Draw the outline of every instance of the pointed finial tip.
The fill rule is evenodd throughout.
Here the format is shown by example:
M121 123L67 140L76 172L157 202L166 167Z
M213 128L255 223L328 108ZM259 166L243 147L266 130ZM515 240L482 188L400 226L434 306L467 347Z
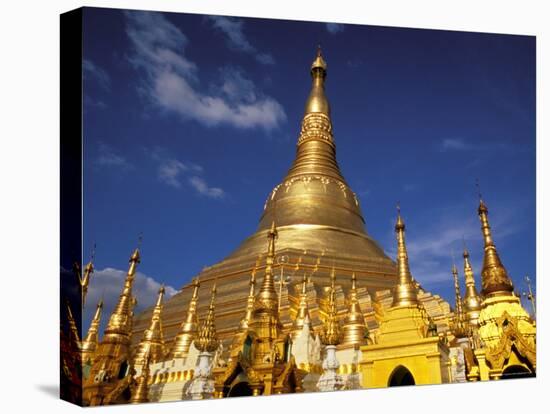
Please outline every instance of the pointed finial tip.
M400 204L398 201L397 206L397 220L396 225L395 227L396 231L404 230L405 228L404 222L401 216L401 211Z
M313 76L313 73L314 69L321 69L323 73L323 77L325 73L327 68L327 64L323 58L320 43L317 48L316 58L315 59L312 64L311 68L312 72L311 72Z

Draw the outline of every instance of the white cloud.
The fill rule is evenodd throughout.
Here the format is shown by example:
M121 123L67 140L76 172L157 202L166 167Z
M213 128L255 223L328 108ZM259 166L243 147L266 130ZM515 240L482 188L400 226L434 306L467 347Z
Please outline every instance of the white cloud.
M203 178L197 176L193 176L189 178L189 182L196 191L200 194L207 197L217 199L223 198L225 196L225 192L221 188L215 187L209 187L207 183Z
M204 172L204 168L197 164L190 162L183 162L177 159L169 157L164 149L157 147L150 152L152 158L158 165L157 171L159 180L170 186L179 189L185 184L189 185L200 195L215 199L223 199L226 195L224 190L218 187L210 187L205 179L201 176Z
M158 107L180 115L183 120L194 120L207 126L226 124L241 128L251 128L260 127L266 130L277 128L287 117L281 105L271 97L263 95L255 86L253 82L245 77L243 73L239 72L240 81L247 83L247 95L253 99L244 100L241 95L229 95L214 85L207 89L209 93L200 91L197 65L185 58L184 51L189 39L160 13L136 12L126 12L127 27L126 31L133 47L133 52L129 58L135 68L143 71L145 75L141 89L150 100ZM222 84L227 81L226 71L222 69ZM237 70L232 69L227 72L233 73Z
M133 166L122 156L118 154L108 145L100 142L99 145L98 156L96 160L96 164L103 167L117 167L123 169L129 169Z
M84 333L88 328L97 304L102 297L104 301L102 324L104 326L117 303L123 286L126 275L126 271L108 267L101 270L95 270L92 275L86 300L86 305L84 309ZM137 304L134 313L137 314L155 303L161 285L157 280L138 271L135 278L132 291L137 300ZM173 295L178 291L169 285L165 287L165 300Z
M84 59L82 63L83 74L85 81L89 77L93 79L97 82L99 86L106 90L110 90L110 77L106 71L95 64L90 60Z
M517 151L518 149L505 142L495 142L473 143L468 141L461 138L445 138L438 143L438 148L441 152L456 151L492 151L496 150L503 151L508 151L512 150Z
M243 29L244 23L241 19L219 16L208 16L208 20L212 23L213 27L222 32L226 37L226 41L229 48L235 50L240 51L254 55L256 59L259 63L271 65L275 63L274 59L269 53L259 53L255 47L250 42L245 35Z
M182 173L188 170L188 166L177 160L174 159L166 161L164 164L159 165L158 174L159 179L167 184L176 188L180 188L181 184L180 177Z
M340 32L344 31L344 26L343 24L335 23L326 23L326 28L328 32L332 34L336 34Z
M476 149L473 145L467 143L462 139L445 138L441 141L440 146L440 150L444 152L447 151L464 151Z

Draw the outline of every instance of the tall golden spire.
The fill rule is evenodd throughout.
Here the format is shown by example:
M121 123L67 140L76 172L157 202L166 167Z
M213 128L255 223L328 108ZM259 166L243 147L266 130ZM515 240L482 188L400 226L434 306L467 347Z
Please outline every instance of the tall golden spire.
M140 262L140 253L138 248L136 248L130 258L129 263L129 268L125 280L124 286L115 309L111 315L105 331L105 336L107 337L113 335L125 335L129 340L132 324L132 318L134 303L134 299L132 293L132 288L135 277L137 266Z
M198 293L200 285L199 277L193 279L193 290L191 299L188 308L185 320L181 325L180 332L176 335L171 352L171 358L185 358L188 354L192 342L195 338L198 331L198 322L197 313Z
M67 313L67 320L68 318L70 337L72 341L73 341L76 346L80 347L81 343L80 341L80 337L76 322L72 313L72 312L69 301L67 299L66 303Z
M312 88L309 96L306 102L304 114L306 115L314 113L320 113L330 117L330 106L325 94L324 82L327 74L327 65L323 58L320 45L317 50L317 54L311 66Z
M82 360L85 364L89 358L93 362L93 355L97 347L98 341L98 335L102 312L103 306L103 298L98 303L94 316L91 322L90 327L85 338L82 343Z
M230 262L264 252L263 236L274 220L277 224L279 233L278 246L279 250L288 249L318 252L327 249L331 255L342 249L346 250L348 256L379 262L388 269L393 267L393 263L376 242L368 236L358 198L346 182L340 170L336 157L336 149L331 119L329 102L325 93L327 65L319 48L309 70L312 80L309 97L307 99L296 148L295 158L285 177L269 194L256 233L245 240L226 260ZM275 204L278 212L275 218Z
M296 158L288 174L286 179L296 176L310 173L325 174L338 180L344 182L343 178L336 160L336 155L330 115L330 106L325 93L325 79L327 75L327 66L324 60L319 47L314 61L311 66L312 87L306 103L298 144Z
M324 323L321 339L324 345L331 345L335 346L339 344L341 339L341 335L340 328L337 318L337 311L335 294L335 270L333 266L331 273L331 283L329 295L328 313L326 319Z
M137 383L134 390L132 394L129 403L136 404L149 402L148 393L149 389L148 385L148 381L150 373L150 367L151 359L150 354L151 353L147 352L144 357L144 361L142 367L141 372L137 379Z
M473 328L477 327L479 323L479 315L481 307L480 302L480 297L476 288L474 275L469 258L469 252L464 245L463 257L464 259L464 272L466 289L465 290L464 305L465 311L469 325Z
M165 288L163 284L159 289L158 294L157 301L153 310L149 327L144 331L143 336L137 350L134 360L134 366L141 366L145 361L146 354L152 364L164 360L165 354L165 349L163 333L162 321L161 317L163 305L163 300L165 292Z
M277 311L278 299L277 293L275 287L273 275L273 266L275 254L275 241L277 237L277 231L274 220L268 233L268 250L266 258L266 265L264 277L260 289L256 298L256 307Z
M204 322L200 328L196 344L197 349L202 352L207 352L211 353L217 350L219 344L216 333L215 324L215 308L216 286L216 281L212 287L211 294L211 298L208 312Z
M395 228L397 239L398 250L397 251L397 267L399 280L394 293L393 306L398 306L417 305L418 303L417 292L411 275L405 241L405 225L400 214L400 208L398 205L398 216Z
M88 288L91 276L94 271L94 264L93 264L95 253L95 243L93 252L92 250L92 255L91 259L85 267L83 276L80 280L82 300L82 308L85 305Z
M455 306L454 327L453 332L456 337L461 337L465 336L466 332L464 321L463 307L457 268L453 260L452 271L454 281L455 297Z
M299 300L298 309L292 328L291 335L295 338L301 333L305 325L308 325L311 332L311 323L309 313L308 300L307 291L308 275L304 272Z
M249 293L247 298L247 302L245 315L241 321L239 326L241 331L245 331L247 330L252 319L255 301L255 294L256 276L257 268L259 265L259 257L255 266L251 273L249 284Z
M342 343L346 345L364 345L367 341L368 331L363 314L361 311L358 299L356 283L356 276L354 271L352 274L352 283L348 299L348 312L345 318L343 328L343 338Z
M478 209L484 241L484 257L482 270L481 274L482 278L482 294L485 296L508 295L512 295L514 290L512 282L508 275L506 270L501 261L492 238L491 230L488 219L488 209L486 205L480 197L480 203Z

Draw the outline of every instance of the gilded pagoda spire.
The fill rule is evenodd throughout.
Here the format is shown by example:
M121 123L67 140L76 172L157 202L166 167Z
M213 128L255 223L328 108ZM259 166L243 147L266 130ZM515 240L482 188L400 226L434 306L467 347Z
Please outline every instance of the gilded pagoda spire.
M95 313L90 325L88 332L82 343L82 361L85 363L88 359L93 360L93 355L97 347L98 343L98 336L99 328L101 321L102 312L103 306L103 298L98 302Z
M198 295L200 284L199 277L193 279L193 292L189 303L185 320L181 325L180 331L175 338L171 353L171 358L185 358L188 354L192 342L196 336L198 329L198 320L197 313Z
M368 335L368 329L365 322L364 316L360 308L356 284L356 276L354 271L351 280L351 287L348 298L348 312L345 318L343 328L343 338L342 343L346 345L351 345L358 346L366 344Z
M311 323L309 313L308 301L307 290L308 277L306 273L304 273L301 288L301 292L299 298L298 310L292 327L291 335L295 338L302 332L304 326L308 325L311 332Z
M259 307L277 312L278 298L274 283L273 268L275 253L275 241L277 237L277 231L274 220L267 235L268 239L268 250L266 258L266 265L264 277L260 289L256 298L256 307Z
M69 301L67 299L66 304L67 314L67 318L69 326L70 338L74 343L76 345L79 347L81 346L80 336L77 325L72 312Z
M485 297L501 295L512 295L514 289L513 284L507 273L507 272L501 261L493 240L488 218L488 209L480 195L480 201L478 209L478 213L481 223L481 227L484 240L484 254L483 265L481 274L482 278L482 293Z
M163 333L162 321L161 317L163 305L163 300L165 292L165 288L163 284L159 290L157 300L153 310L149 327L145 330L134 359L134 366L141 366L145 361L146 355L153 364L164 359L165 353L165 349Z
M131 333L133 310L135 300L132 294L132 288L138 265L141 259L139 248L136 248L131 256L129 260L129 268L125 279L124 286L115 309L111 315L105 331L105 336L116 335L123 335L129 339Z
M405 241L405 224L400 213L400 208L398 205L398 216L395 228L397 239L397 266L399 282L395 289L393 304L392 306L405 306L418 304L417 291L410 271L407 251Z
M207 315L199 331L198 336L196 343L197 349L202 352L207 352L211 353L217 350L219 343L217 337L215 326L215 308L216 288L216 284L215 282L211 290L211 296L210 303Z
M337 318L336 296L335 285L335 270L333 266L331 273L331 283L329 295L328 313L323 327L323 331L321 337L323 344L328 345L336 346L340 343L341 337L340 327Z
M454 327L453 332L456 337L461 337L465 336L466 332L464 321L463 305L462 300L458 275L458 271L456 266L453 262L452 268L452 272L454 281L455 297L455 308Z
M481 305L480 297L476 288L474 274L470 262L468 250L464 246L463 256L464 262L465 290L464 303L465 313L470 327L475 328L479 325L479 316Z
M312 79L311 91L305 105L304 116L302 122L297 151L296 158L288 174L286 179L299 175L315 173L325 174L343 182L344 180L337 164L330 112L330 106L325 93L325 81L327 74L327 66L319 47L315 58L311 66L310 72Z
M323 372L317 383L317 389L320 391L333 391L341 389L345 386L342 376L338 374L340 364L336 356L336 346L341 342L341 334L339 324L337 318L337 311L335 293L335 270L333 266L331 273L331 283L329 297L328 313L324 323L320 339L325 346L325 356L322 364Z
M241 331L246 331L248 328L253 316L254 307L255 303L255 294L256 276L257 268L259 265L259 257L255 266L251 273L249 283L249 292L247 298L246 310L245 315L241 321L239 326Z
M145 355L140 374L137 379L137 383L134 389L129 402L133 404L136 404L149 402L149 398L148 395L149 391L148 382L150 373L150 369L151 357L149 352L147 351Z
M306 102L305 109L305 116L312 113L320 113L330 117L330 106L325 94L325 88L324 84L327 73L327 65L322 55L322 52L320 46L318 46L316 56L311 66L312 88L309 96Z
M94 272L94 265L93 263L95 255L95 243L93 252L92 250L92 255L91 259L87 264L84 269L84 273L82 278L79 278L80 282L81 290L82 303L82 307L84 307L86 300L88 288L92 273Z

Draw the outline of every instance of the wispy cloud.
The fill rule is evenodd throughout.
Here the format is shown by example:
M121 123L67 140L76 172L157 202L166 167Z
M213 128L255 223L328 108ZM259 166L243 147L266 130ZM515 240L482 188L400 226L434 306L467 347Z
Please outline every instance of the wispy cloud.
M110 90L110 86L111 82L110 77L106 71L98 66L90 60L84 59L82 63L83 75L85 80L92 79L96 81L99 86L106 90Z
M271 65L275 63L274 59L270 54L259 52L255 46L253 46L244 33L244 23L242 19L219 16L208 16L208 20L212 23L213 27L221 32L225 35L227 45L230 49L247 53L253 55L259 63Z
M214 199L221 199L225 197L226 193L222 188L209 186L204 176L204 168L197 164L190 162L183 162L177 159L168 156L166 151L158 147L150 151L152 159L157 163L157 172L159 180L167 185L180 190L184 184L187 184L202 196Z
M193 176L189 178L189 182L196 191L200 194L209 198L218 199L225 197L225 192L221 188L215 187L209 187L207 183L203 178L197 176Z
M341 32L344 31L345 26L343 24L335 23L326 23L326 28L328 32L332 34L336 34Z
M128 162L126 158L121 155L116 153L112 147L100 141L98 149L98 155L96 159L96 165L103 167L113 167L127 170L132 168L132 165Z
M126 271L108 267L101 270L95 270L92 276L84 310L84 329L88 329L89 324L95 310L95 306L102 297L104 301L103 325L105 324L109 316L116 304L123 286L126 275ZM134 312L137 314L148 307L154 305L161 284L154 278L137 271L133 286L133 293L137 300L137 304ZM165 287L165 299L172 296L178 291L169 285Z
M222 69L220 83L224 84L229 76L235 77L234 73L239 72L240 81L248 82L247 100L240 94L228 95L226 91L220 90L217 84L213 84L201 91L199 77L199 68L195 63L186 58L184 51L189 41L183 33L160 13L138 12L126 12L126 32L132 44L133 51L129 58L134 67L145 74L140 90L159 108L178 114L184 120L194 120L206 126L226 124L239 128L253 128L258 127L269 130L277 127L286 120L286 115L282 107L275 99L264 95L244 73L234 69L228 70L233 72L230 76Z
M472 151L487 151L496 150L505 151L510 150L515 148L509 144L505 142L487 143L477 143L471 142L461 138L443 138L437 145L437 149L442 152L461 151L465 152Z

